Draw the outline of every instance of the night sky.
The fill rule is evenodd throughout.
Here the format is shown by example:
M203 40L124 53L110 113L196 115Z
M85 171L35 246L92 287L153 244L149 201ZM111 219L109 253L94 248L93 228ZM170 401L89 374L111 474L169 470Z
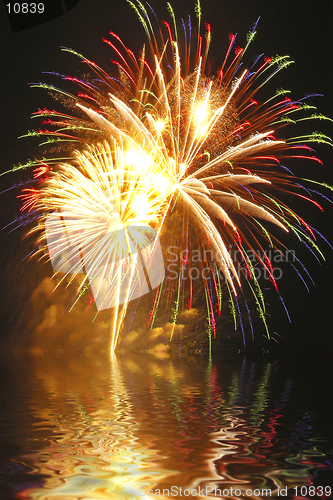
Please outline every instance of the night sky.
M131 7L123 0L80 0L76 6L66 14L40 26L13 33L6 15L5 1L1 8L1 163L1 172L9 170L12 165L40 155L36 142L30 139L16 139L29 129L36 128L41 124L30 120L30 115L39 108L50 107L61 111L61 105L50 98L45 90L30 88L29 83L44 81L64 89L66 84L53 75L43 75L43 71L54 71L78 76L86 70L77 58L60 50L60 46L70 47L93 60L107 71L113 71L111 50L100 40L112 30L122 37L126 45L137 54L145 40L144 31ZM265 0L244 0L236 2L217 0L203 0L202 5L203 19L212 25L211 57L216 67L223 58L228 44L228 33L238 33L237 44L241 46L250 27L260 17L255 41L251 44L246 61L250 62L255 55L263 52L267 55L289 55L296 63L279 73L263 91L262 98L272 95L279 86L290 90L294 99L313 93L324 95L308 101L317 106L319 112L333 117L332 82L332 4L326 0L308 1L281 0L276 2ZM333 251L324 242L320 245L328 261L320 266L304 249L299 256L311 272L316 284L309 295L296 275L291 270L281 284L281 290L294 322L289 326L286 317L276 317L276 329L284 339L284 345L292 352L307 346L310 351L315 343L326 351L332 348L332 301ZM38 262L21 262L32 246L28 240L21 242L24 231L20 229L9 234L4 229L1 234L2 314L4 327L3 336L12 328L21 311L26 308L30 290L36 288L45 271ZM302 216L333 242L333 205L323 201L324 214L308 205ZM314 164L305 167L306 174L333 185L333 150L328 146L314 145L319 157L324 161L324 165ZM1 227L7 225L18 213L20 204L15 198L19 191L12 190L1 196ZM178 3L172 2L178 19L191 14L194 18L194 2L186 0ZM27 174L10 174L0 178L1 191L26 178ZM330 122L306 122L308 131L320 130L328 135L333 136ZM160 20L170 18L164 0L150 1Z

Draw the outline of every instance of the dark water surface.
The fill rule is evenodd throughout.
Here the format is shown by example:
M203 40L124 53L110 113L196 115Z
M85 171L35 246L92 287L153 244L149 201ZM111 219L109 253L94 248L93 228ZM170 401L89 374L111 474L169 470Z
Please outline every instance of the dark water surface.
M75 356L57 359L41 358L25 360L12 360L2 364L0 462L0 481L1 499L48 500L158 498L211 498L266 498L270 496L289 498L327 498L333 481L331 441L331 387L323 371L306 366L300 371L297 365L262 360L253 362L244 358L233 361L210 361L199 359L160 359L142 355L109 359L78 360Z

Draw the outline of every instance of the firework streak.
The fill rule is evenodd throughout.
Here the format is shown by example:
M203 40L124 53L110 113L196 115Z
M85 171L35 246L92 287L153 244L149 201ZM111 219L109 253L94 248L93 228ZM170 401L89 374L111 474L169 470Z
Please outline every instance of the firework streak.
M208 58L211 35L210 25L206 23L201 35L201 10L198 2L195 8L197 32L193 34L191 20L177 24L172 7L167 3L171 22L164 21L155 32L151 20L156 18L150 6L146 7L137 0L136 4L129 2L136 12L145 30L148 41L138 58L113 31L104 42L112 49L114 73L110 74L80 54L68 48L61 49L79 57L94 76L82 80L65 75L57 75L77 85L80 90L74 95L42 82L32 86L45 88L72 110L70 114L44 109L34 113L33 117L41 117L46 128L31 131L26 135L43 137L43 144L61 152L13 168L34 167L35 185L22 190L23 210L38 215L38 223L30 232L38 232L38 252L48 253L47 241L58 239L57 257L62 260L63 279L79 278L78 299L93 282L97 294L100 269L133 254L128 235L131 227L151 228L155 235L163 237L180 250L195 248L202 252L212 250L214 262L201 261L202 268L211 269L211 279L202 280L207 307L207 328L209 339L216 333L216 315L222 311L222 284L229 292L229 307L245 338L237 296L244 286L253 294L258 313L266 326L265 302L253 268L259 264L268 275L273 287L277 290L272 263L264 249L269 245L282 254L286 247L281 241L289 231L315 253L321 255L316 242L315 230L281 200L283 193L290 193L322 209L312 196L311 180L304 180L310 188L305 188L283 163L288 158L300 158L307 162L321 163L308 143L331 143L329 137L317 132L304 136L282 138L281 131L291 124L308 119L327 119L301 100L296 102L288 97L288 91L280 90L263 104L255 99L256 93L277 73L291 63L288 57L258 57L248 70L242 61L255 35L256 26L248 33L244 47L235 46L235 36L230 34L226 55L216 75L210 76ZM180 263L178 277L169 288L164 280L151 293L155 298L150 320L152 328L162 296L168 296L173 334L178 315L184 304L192 308L193 280L183 279L188 261L183 259ZM111 348L113 353L135 285L133 267L128 266L125 280L103 275L111 289L103 292L107 307L114 306ZM111 233L118 229L123 232L122 243L115 244ZM236 249L241 268L232 257L230 249ZM142 248L152 241L142 232ZM256 264L249 256L249 250L256 255ZM137 249L136 264L141 254Z

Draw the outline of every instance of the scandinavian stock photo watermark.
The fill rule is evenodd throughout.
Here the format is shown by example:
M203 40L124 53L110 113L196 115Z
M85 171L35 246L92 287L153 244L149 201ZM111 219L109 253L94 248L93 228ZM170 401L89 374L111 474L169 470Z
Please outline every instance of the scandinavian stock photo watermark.
M165 276L167 280L178 280L181 272L183 279L198 280L196 279L210 280L213 276L218 274L220 279L224 279L224 274L221 270L221 256L219 252L215 252L210 249L200 250L196 249L192 250L184 250L177 246L169 246L166 251L165 264ZM265 251L261 250L247 250L246 255L237 248L229 248L228 252L237 274L240 277L247 273L253 275L257 280L261 279L270 280L273 278L276 282L283 277L283 264L288 262L294 264L297 260L296 256L294 251L289 249L284 252L271 248Z

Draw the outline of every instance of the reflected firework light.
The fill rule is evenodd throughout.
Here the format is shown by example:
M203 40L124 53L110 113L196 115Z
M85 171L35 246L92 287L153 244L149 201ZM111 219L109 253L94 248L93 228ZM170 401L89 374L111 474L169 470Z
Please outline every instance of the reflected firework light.
M210 495L192 494L196 498L214 497L213 489L222 490L217 498L225 497L231 489L239 491L230 497L256 498L277 497L282 485L292 491L301 484L324 484L323 479L332 469L327 438L317 427L319 422L311 408L312 399L300 402L297 395L301 393L304 380L290 379L281 366L268 364L256 364L244 359L242 364L208 363L197 358L184 360L160 361L153 356L103 356L83 360L68 353L65 357L36 356L26 365L27 360L19 364L20 369L9 385L14 388L20 383L20 398L15 392L10 395L10 409L4 409L7 420L11 409L16 408L15 419L8 428L9 437L14 433L21 438L11 458L20 462L19 474L27 480L15 483L17 498L36 500L51 498L76 498L79 494L82 499L139 498L149 489L159 489L156 498L172 498L171 488L184 491L178 498L189 496L184 490L204 490L209 486ZM17 477L13 466L4 476L4 484L12 484ZM33 438L35 443L34 449L28 449L25 443ZM168 440L161 436L161 429L168 427ZM260 489L271 490L271 495L256 493ZM316 447L311 446L315 438L318 443ZM155 498L150 491L146 496ZM17 399L23 407L19 410ZM287 419L288 429L283 425Z
M38 174L42 165L48 164L49 172L33 191L23 192L24 209L39 212L39 225L30 232L39 232L39 252L46 252L48 248L69 281L84 275L77 288L78 299L90 283L98 308L115 306L111 331L111 350L114 351L131 297L143 295L150 279L148 257L150 250L158 252L152 258L161 259L160 246L146 238L139 251L127 262L131 246L129 235L133 227L151 227L156 241L166 238L182 250L211 249L217 259L211 264L212 280L202 280L202 295L207 305L207 333L216 335L216 315L221 314L222 298L221 275L226 283L229 303L235 322L242 321L237 295L245 286L252 295L268 336L265 300L254 268L262 266L279 298L278 288L271 261L265 252L267 245L282 252L286 233L290 233L322 258L314 229L281 199L287 192L321 210L319 203L309 196L312 180L301 180L284 167L284 160L296 158L306 162L321 162L306 143L331 143L331 139L317 132L281 138L281 128L312 118L326 119L323 115L307 114L314 108L301 100L293 101L285 90L281 90L261 104L255 95L274 75L291 63L288 57L258 57L248 70L245 65L245 56L256 32L256 24L248 34L243 48L235 47L235 35L229 35L229 48L216 76L210 76L207 63L211 37L210 26L206 24L205 39L200 32L201 9L196 8L199 36L191 43L192 25L183 25L182 31L178 30L173 9L167 4L173 23L164 22L166 38L160 42L146 8L138 2L133 4L148 38L147 46L137 58L113 31L106 42L114 52L114 64L119 74L113 76L77 52L63 48L79 57L95 75L91 80L62 76L82 88L76 96L43 82L33 86L45 88L78 111L78 117L45 109L32 115L47 121L49 128L32 131L28 135L45 137L44 145L64 144L63 158L54 156L13 168L34 167ZM161 273L155 280L158 284L151 314L153 324L162 297L166 296L173 326L172 338L181 309L192 301L193 282L182 278L187 264L183 262L172 290L167 290ZM115 272L114 262L125 261L125 272ZM239 266L233 260L230 248L237 250ZM307 273L303 265L297 261L295 270ZM111 235L118 230L120 238ZM145 267L147 272L134 272Z

